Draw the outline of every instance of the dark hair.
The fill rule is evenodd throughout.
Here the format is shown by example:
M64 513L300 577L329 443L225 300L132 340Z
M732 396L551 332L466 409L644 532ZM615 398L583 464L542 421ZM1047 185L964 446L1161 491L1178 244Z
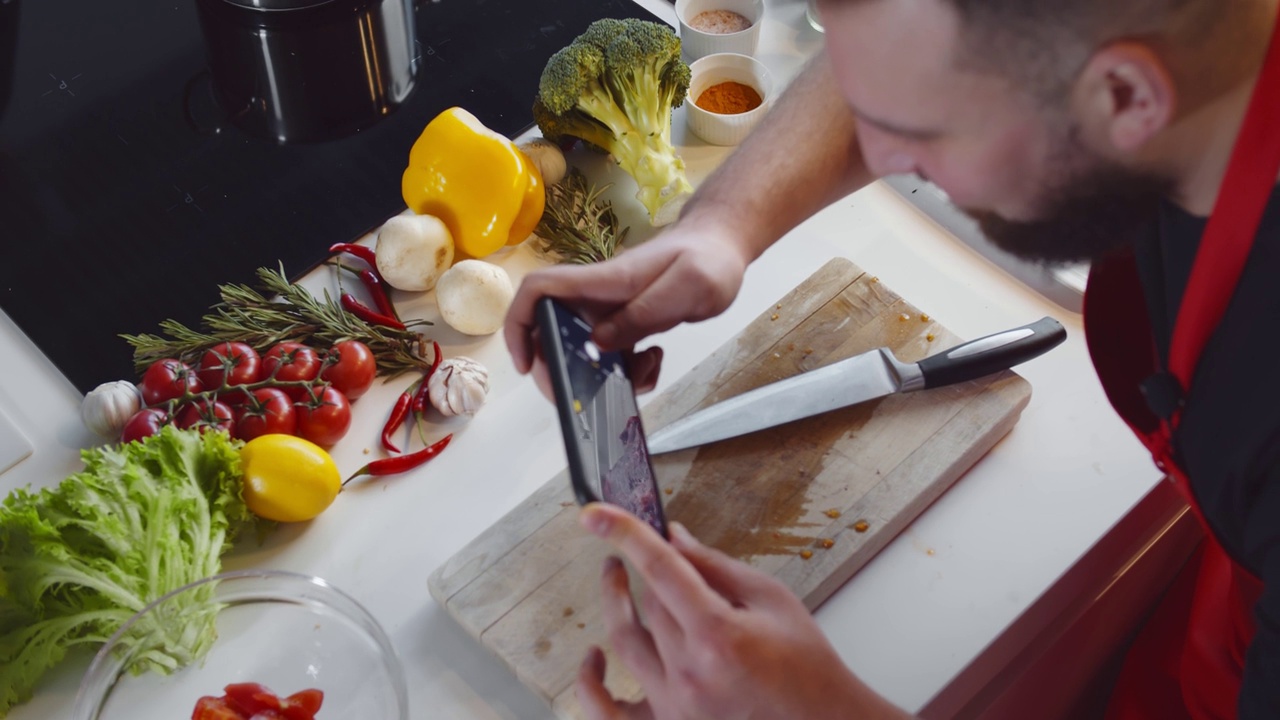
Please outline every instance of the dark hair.
M1159 50L1177 46L1193 46L1209 38L1233 4L1248 5L1242 0L1073 0L944 0L958 10L964 33L958 61L967 67L1010 75L1023 81L1038 95L1060 96L1088 59L1101 46L1125 38L1149 42Z

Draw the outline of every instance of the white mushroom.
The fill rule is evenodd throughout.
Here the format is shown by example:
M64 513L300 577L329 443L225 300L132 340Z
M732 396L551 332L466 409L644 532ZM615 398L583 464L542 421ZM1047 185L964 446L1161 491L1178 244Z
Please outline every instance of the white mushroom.
M515 289L506 271L496 265L478 260L463 260L449 269L440 277L436 289L437 302L442 318L449 326L462 333L470 335L489 335L502 328L508 308L514 299Z
M428 382L428 396L433 406L446 416L465 415L474 415L484 403L489 388L487 369L477 361L463 355L443 360Z
M521 144L518 147L537 168L546 187L556 184L565 177L567 170L567 163L564 154L556 144L543 138L537 138Z
M390 218L379 230L375 252L377 269L389 285L397 289L408 291L425 291L433 288L443 272L449 268L454 256L454 244L450 232L443 222L434 216L407 214Z

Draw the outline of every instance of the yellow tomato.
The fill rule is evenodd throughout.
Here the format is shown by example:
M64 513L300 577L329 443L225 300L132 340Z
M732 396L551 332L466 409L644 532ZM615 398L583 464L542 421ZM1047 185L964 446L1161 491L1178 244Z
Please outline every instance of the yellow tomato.
M281 522L297 522L313 519L331 504L341 489L341 477L336 464L324 449L304 439L284 434L267 434L251 440L241 451L243 470L243 497L250 511L263 518Z

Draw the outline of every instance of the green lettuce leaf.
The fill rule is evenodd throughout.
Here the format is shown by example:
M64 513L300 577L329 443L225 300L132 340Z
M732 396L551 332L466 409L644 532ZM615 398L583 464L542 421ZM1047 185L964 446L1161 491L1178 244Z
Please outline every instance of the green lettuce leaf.
M13 491L0 506L0 719L16 704L29 699L37 680L75 645L103 643L135 613L165 593L220 572L221 558L237 534L254 521L241 498L241 472L238 444L221 432L200 433L168 427L143 441L86 450L81 454L86 467L53 488L34 493L23 489ZM138 649L141 659L131 670L155 669L164 672L183 667L204 654L215 638L210 586L204 596L165 605L180 621L167 623L162 617L132 628L124 644Z

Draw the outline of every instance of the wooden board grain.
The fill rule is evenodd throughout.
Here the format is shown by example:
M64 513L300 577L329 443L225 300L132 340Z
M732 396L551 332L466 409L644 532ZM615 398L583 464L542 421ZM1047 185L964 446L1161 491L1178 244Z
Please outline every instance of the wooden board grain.
M1010 371L960 385L881 399L753 434L653 458L669 519L681 521L700 539L781 579L813 609L838 589L1010 430L1031 396L1030 384ZM581 718L571 684L587 647L607 645L597 603L600 566L609 549L579 527L567 473L561 473L440 567L429 579L430 594L472 635L504 661L527 686L551 703L560 717ZM904 361L915 361L958 342L956 337L851 262L833 259L643 409L645 426L654 430L692 411L763 385L885 345ZM635 699L640 688L619 664L611 661L608 682L616 696Z

